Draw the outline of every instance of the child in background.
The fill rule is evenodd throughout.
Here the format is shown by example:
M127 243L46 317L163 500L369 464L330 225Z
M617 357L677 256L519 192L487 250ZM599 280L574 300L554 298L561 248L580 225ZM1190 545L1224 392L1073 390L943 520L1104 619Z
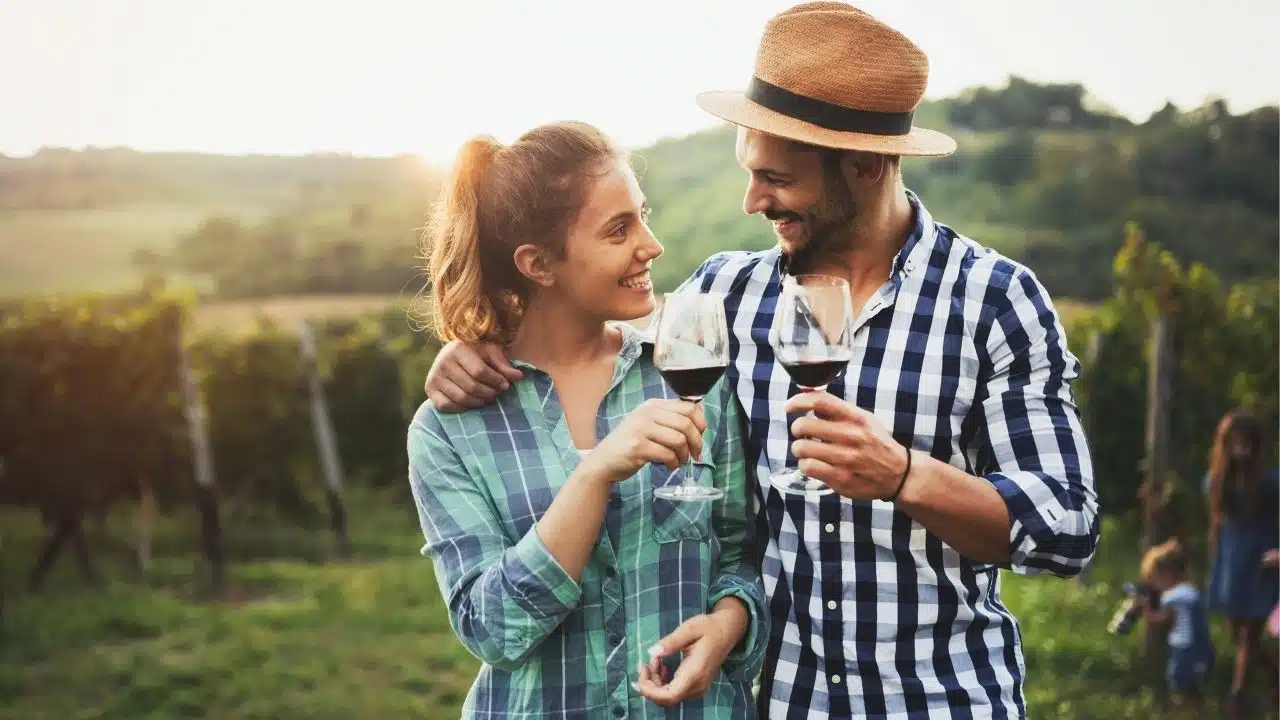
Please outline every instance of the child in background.
M1280 602L1274 606L1267 622L1267 627L1269 632L1273 638L1280 638ZM1262 564L1264 568L1275 569L1280 568L1280 549L1273 549L1264 554Z
M1159 608L1152 608L1144 598L1140 600L1148 621L1170 626L1168 640L1170 655L1167 667L1168 686L1175 705L1198 704L1203 700L1202 688L1213 667L1214 661L1205 605L1200 592L1190 580L1186 553L1175 538L1149 549L1141 561L1141 579L1160 593Z

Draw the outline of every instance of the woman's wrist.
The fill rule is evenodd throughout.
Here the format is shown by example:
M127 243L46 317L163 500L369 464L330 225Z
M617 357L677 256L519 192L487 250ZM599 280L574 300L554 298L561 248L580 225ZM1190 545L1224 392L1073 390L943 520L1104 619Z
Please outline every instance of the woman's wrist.
M744 601L734 596L727 596L717 601L710 614L722 630L724 641L724 650L726 655L739 645L749 629L750 613Z
M584 487L608 493L610 488L617 480L607 466L594 458L587 456L581 460L576 470L571 474L571 478L580 481Z

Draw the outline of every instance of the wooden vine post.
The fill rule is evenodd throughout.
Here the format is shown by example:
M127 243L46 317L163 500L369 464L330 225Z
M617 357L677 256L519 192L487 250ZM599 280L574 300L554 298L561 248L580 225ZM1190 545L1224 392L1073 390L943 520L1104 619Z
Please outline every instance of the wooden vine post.
M314 336L308 321L304 318L299 323L300 345L308 379L313 430L326 487L326 494L330 513L331 527L338 540L338 552L343 557L350 557L351 551L343 493L343 471L336 445L336 441L319 372L318 358Z
M1173 350L1176 311L1173 272L1166 267L1160 267L1156 314L1151 326L1145 446L1145 470L1143 504L1144 520L1142 552L1168 539L1175 530L1171 527L1169 473L1170 466L1169 423L1172 382L1176 361ZM1154 661L1162 660L1168 628L1147 621L1146 625L1145 649L1147 657Z
M178 335L179 368L184 404L184 408L192 450L193 465L197 489L197 500L201 521L201 530L203 551L209 566L211 583L215 594L222 594L226 589L225 557L223 551L216 492L216 481L211 446L209 440L204 409L190 364L189 356L181 331Z

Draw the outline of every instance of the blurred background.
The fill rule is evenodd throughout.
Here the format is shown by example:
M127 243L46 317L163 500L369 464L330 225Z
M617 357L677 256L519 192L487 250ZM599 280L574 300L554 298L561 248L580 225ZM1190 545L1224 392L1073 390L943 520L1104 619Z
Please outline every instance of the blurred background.
M508 140L546 120L589 120L631 149L665 254L655 267L656 290L670 290L715 250L771 246L769 224L740 211L746 177L733 159L733 131L694 106L696 91L745 86L765 20L793 3L752 0L591 5L577 0L435 2L240 0L8 0L0 11L0 718L454 718L478 665L452 636L408 493L403 437L438 345L406 312L423 285L417 241L423 220L456 147L476 132ZM1145 545L1175 534L1192 547L1198 581L1207 570L1203 479L1218 418L1240 406L1263 418L1274 464L1280 370L1279 69L1273 50L1280 5L1229 0L1209 10L1149 0L1026 3L1002 0L870 0L857 4L912 37L931 57L931 84L915 123L949 132L960 142L954 157L904 162L906 180L941 222L1032 267L1053 294L1084 372L1075 387L1089 430L1105 521L1098 561L1077 581L1005 576L1001 594L1022 621L1031 714L1044 718L1166 717L1161 649L1142 629L1120 636L1106 630ZM1208 702L1211 715L1229 680L1229 642L1215 617L1219 662ZM1254 716L1276 717L1273 697L1258 683Z

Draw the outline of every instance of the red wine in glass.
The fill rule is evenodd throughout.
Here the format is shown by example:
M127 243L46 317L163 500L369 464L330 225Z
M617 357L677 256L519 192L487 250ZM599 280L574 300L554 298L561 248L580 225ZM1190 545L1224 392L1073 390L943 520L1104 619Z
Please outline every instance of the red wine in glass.
M823 389L842 374L846 369L851 358L851 354L847 357L839 359L781 361L781 363L797 386L805 390Z
M726 369L726 364L693 367L668 367L660 368L661 373L674 392L684 400L692 402L700 401L711 389L724 373Z
M722 295L706 293L684 292L664 295L664 301L658 317L653 362L672 390L685 401L697 403L712 389L725 373L729 361L727 324L725 318ZM711 501L725 496L721 488L699 484L695 481L691 456L683 471L683 480L677 484L667 484L654 488L655 497L676 501Z

